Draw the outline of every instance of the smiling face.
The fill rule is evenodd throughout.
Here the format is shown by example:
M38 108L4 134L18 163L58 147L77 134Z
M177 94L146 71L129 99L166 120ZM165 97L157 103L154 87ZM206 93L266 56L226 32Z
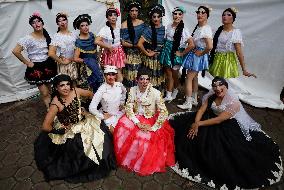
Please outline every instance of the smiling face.
M234 20L232 13L228 11L225 11L222 15L222 23L225 24L231 24L235 21Z
M173 17L173 22L177 23L181 23L179 22L183 20L183 12L178 10L176 11L175 11L172 13Z
M216 96L220 98L223 98L226 94L228 89L227 89L226 85L219 81L217 81L212 84L212 88L214 91Z
M82 22L80 25L79 30L80 28L80 33L87 34L89 33L89 26L88 22Z
M154 13L151 18L152 22L157 26L160 25L161 21L161 17L158 13Z
M197 18L198 23L202 22L206 22L208 17L208 16L206 12L203 8L199 8L197 12L196 10Z
M59 17L58 20L57 24L60 29L67 29L68 27L68 20L64 17Z
M43 30L43 24L41 20L37 18L35 18L31 23L32 28L33 26L34 31L39 31Z
M140 91L144 92L146 89L150 81L150 79L148 75L142 75L137 79L138 87L139 87Z
M71 85L69 81L64 81L60 82L57 86L56 89L60 95L60 96L64 96L63 97L68 95L69 94L71 89Z

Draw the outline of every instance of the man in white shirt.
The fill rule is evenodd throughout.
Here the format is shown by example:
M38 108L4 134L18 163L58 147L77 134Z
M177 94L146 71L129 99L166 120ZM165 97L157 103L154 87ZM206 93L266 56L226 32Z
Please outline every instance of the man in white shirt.
M97 116L99 119L104 120L105 123L109 128L112 133L115 127L117 123L119 118L124 114L124 110L123 109L125 101L126 95L126 90L122 83L118 82L116 82L117 74L117 70L116 66L113 66L107 65L104 70L105 82L100 86L98 90L94 95L91 103L89 107L89 111L93 114ZM99 103L101 103L102 107L98 110L97 108Z

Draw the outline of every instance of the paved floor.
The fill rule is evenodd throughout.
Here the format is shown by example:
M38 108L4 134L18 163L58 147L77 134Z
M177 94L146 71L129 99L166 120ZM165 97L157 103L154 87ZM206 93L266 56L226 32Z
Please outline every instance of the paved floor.
M71 184L67 183L62 180L54 181L48 183L44 181L42 173L38 171L33 158L33 143L39 132L39 127L41 126L45 113L44 105L37 97L29 100L5 104L0 104L0 190L8 190L13 189L17 190L36 189L42 190L51 189L60 190L66 189L79 190L83 189L106 190L174 190L189 189L191 190L210 189L199 184L194 184L190 187L186 187L187 181L176 174L169 168L166 173L160 174L156 174L146 177L141 177L131 172L126 172L122 168L112 172L110 176L101 180L88 183L76 184ZM255 120L262 124L264 131L276 141L280 147L283 159L284 145L284 111L265 109L259 109L246 105L245 108ZM284 190L284 183L283 178L278 184L264 189L269 190ZM176 104L182 102L181 98L167 106L171 113L178 111Z

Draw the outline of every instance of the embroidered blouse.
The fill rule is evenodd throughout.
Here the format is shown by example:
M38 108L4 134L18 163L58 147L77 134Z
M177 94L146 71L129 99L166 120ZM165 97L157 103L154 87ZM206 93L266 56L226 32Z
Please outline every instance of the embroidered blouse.
M110 28L108 26L104 26L99 32L97 35L98 36L102 37L104 42L104 43L112 45L112 47L119 47L121 45L120 38L120 28L117 27L113 30L115 38L114 39L114 44L113 42L112 44L113 40Z
M193 39L196 46L201 48L205 48L206 46L205 39L203 38L208 38L212 40L213 39L212 35L213 36L211 27L209 25L205 25L201 27L197 26L197 28L195 32L194 31Z
M243 43L241 31L238 29L234 29L231 31L227 32L223 30L220 35L218 39L217 47L216 48L216 52L236 52L234 44L236 43L240 43L243 47Z

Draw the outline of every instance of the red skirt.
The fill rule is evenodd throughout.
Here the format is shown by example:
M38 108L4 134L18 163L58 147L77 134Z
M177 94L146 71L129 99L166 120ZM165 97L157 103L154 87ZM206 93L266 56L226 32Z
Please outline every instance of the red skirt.
M114 133L114 145L117 162L117 164L129 170L137 172L139 175L143 176L152 174L155 172L165 172L166 166L175 166L174 145L174 132L167 119L163 124L161 128L154 132L144 132L139 129L131 120L124 115L118 122L115 128ZM159 114L156 114L153 118L147 119L143 116L138 115L136 116L141 123L149 124L153 126Z
M125 67L125 63L126 57L124 52L121 46L120 46L116 48L113 48L112 52L106 49L103 50L101 57L101 62L103 66L108 65L115 66L120 69L121 68Z

